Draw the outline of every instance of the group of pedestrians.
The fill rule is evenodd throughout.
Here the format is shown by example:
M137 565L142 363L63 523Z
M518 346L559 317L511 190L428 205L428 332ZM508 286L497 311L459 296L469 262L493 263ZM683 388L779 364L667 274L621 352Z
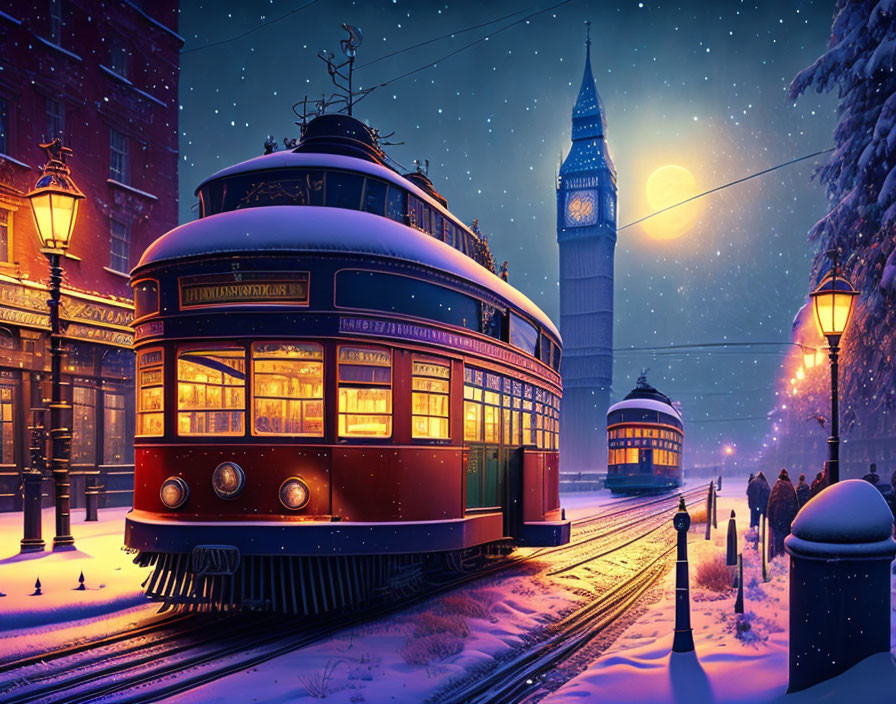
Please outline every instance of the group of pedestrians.
M804 473L799 475L798 484L794 486L786 469L782 469L773 487L770 487L764 473L760 471L756 476L751 473L747 488L748 505L750 510L750 528L759 526L762 514L767 517L769 534L769 560L784 552L784 540L790 532L792 522L800 508L824 488L826 484L823 473L819 473L811 485L807 484Z
M748 505L750 510L750 527L759 526L763 514L767 518L769 534L769 560L784 552L784 540L790 532L792 523L801 507L828 486L825 472L818 472L811 485L807 483L804 473L799 475L798 484L794 486L786 469L782 469L774 486L770 487L764 473L760 471L756 476L750 475L747 488ZM896 470L889 482L881 483L875 463L871 463L869 472L862 478L878 488L896 518Z

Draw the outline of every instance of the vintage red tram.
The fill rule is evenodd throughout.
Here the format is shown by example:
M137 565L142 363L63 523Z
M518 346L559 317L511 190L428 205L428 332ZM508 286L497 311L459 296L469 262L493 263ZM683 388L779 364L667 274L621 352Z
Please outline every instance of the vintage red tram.
M150 246L132 273L136 309L137 417L134 509L127 516L125 541L140 564L153 566L146 593L172 604L203 604L221 608L255 606L305 614L363 600L377 590L416 574L434 557L468 555L498 544L554 545L569 541L569 523L561 518L558 489L558 442L560 337L554 325L532 302L495 274L485 242L453 216L423 173L403 177L385 165L372 131L352 117L325 115L310 122L296 150L270 154L221 171L199 186L201 218L169 232Z

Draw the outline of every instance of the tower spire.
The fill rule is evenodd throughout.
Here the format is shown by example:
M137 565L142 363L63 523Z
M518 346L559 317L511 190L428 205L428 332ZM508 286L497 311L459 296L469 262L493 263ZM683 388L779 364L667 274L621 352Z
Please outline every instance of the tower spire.
M591 23L589 19L586 23L586 57L583 77L579 93L573 111L573 140L599 138L604 137L606 128L602 102L596 89L591 67L590 49L591 45Z

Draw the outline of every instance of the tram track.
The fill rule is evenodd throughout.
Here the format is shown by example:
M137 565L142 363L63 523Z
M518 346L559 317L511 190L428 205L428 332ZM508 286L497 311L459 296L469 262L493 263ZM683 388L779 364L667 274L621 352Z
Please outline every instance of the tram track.
M305 625L301 633L296 633L292 624L272 619L260 633L257 617L249 628L234 630L227 619L209 622L205 614L181 614L98 640L0 665L0 672L12 672L52 660L63 660L90 650L161 632L179 621L192 626L187 634L174 633L152 642L129 645L111 656L99 655L87 660L73 663L55 671L21 675L11 682L30 687L19 693L0 682L0 694L8 704L26 704L37 702L75 704L107 697L109 701L154 702L192 689L321 641L341 630L391 615L463 586L548 556L569 551L579 551L603 537L627 530L657 516L667 517L679 494L675 493L646 502L640 502L622 511L597 512L576 522L580 526L650 508L649 515L640 515L565 545L535 550L529 554L506 558L480 569L424 590L398 603L382 604L343 616ZM620 543L560 568L560 573L611 554L656 532L665 524L665 520ZM126 656L147 648L156 650L158 645L167 645L162 651L126 660ZM704 486L685 492L686 499L702 496ZM185 677L175 677L189 670L200 670ZM31 688L37 682L50 682L41 687ZM205 635L194 637L202 629L209 630ZM595 604L608 603L602 597Z

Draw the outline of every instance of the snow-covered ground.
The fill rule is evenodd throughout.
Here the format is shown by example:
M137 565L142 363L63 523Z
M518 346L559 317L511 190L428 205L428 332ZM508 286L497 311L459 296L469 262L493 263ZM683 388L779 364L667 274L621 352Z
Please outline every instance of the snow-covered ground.
M664 577L662 598L616 640L613 647L582 673L543 701L549 704L578 704L584 701L598 701L602 704L624 704L688 702L739 704L831 702L855 701L864 704L892 704L896 699L896 670L891 653L871 657L841 676L800 693L785 696L788 673L788 556L778 557L770 563L770 581L762 582L759 553L744 539L749 518L741 482L732 481L724 485L719 500L719 527L710 541L705 541L701 525L689 535L691 614L696 654L671 654L674 619L674 571ZM714 556L724 555L727 520L732 508L737 512L740 544L744 555L745 613L742 621L734 613L735 590L719 593L698 587L695 579L698 565ZM896 644L896 628L891 617L891 643ZM896 598L896 579L892 589Z
M125 508L100 509L98 522L83 522L83 511L77 510L72 513L72 530L77 550L52 553L52 538L54 534L54 511L48 507L42 514L43 535L49 549L41 553L19 554L19 544L22 534L22 513L0 513L0 651L0 657L5 658L51 647L85 637L95 637L124 626L120 621L132 621L136 612L152 614L158 607L148 604L140 585L149 572L134 565L131 556L122 551ZM41 595L33 595L37 578L41 584ZM82 570L85 578L83 590L77 589ZM114 624L108 616L114 613L117 617Z

